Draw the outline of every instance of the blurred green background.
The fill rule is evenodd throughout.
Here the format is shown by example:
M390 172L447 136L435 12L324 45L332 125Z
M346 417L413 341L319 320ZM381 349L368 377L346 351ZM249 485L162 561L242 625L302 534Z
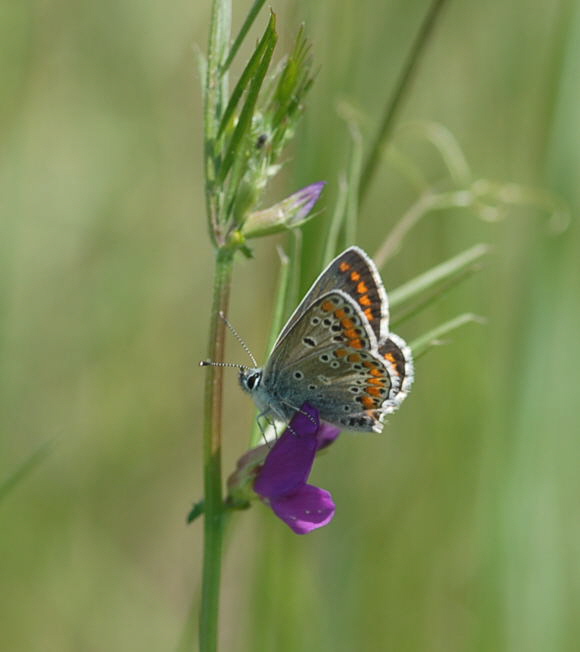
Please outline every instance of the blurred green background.
M10 651L175 650L200 588L201 524L184 525L190 504L201 495L201 407L204 372L196 364L205 355L212 272L203 201L200 85L193 51L206 47L210 1L5 2L1 11L0 291L0 484L37 450L43 459L0 500L0 649ZM570 204L571 224L563 234L553 235L546 210L519 207L497 224L484 223L466 209L431 214L412 232L400 254L382 271L390 289L477 242L495 247L483 270L398 331L409 340L462 311L486 316L486 326L470 325L417 363L415 389L380 437L346 435L316 464L312 481L332 491L338 507L333 524L307 537L296 537L261 504L234 517L225 559L221 621L223 651L576 651L580 634L579 318L580 245L576 216L580 200L580 6L573 1L448 2L399 119L444 123L460 142L476 175L552 191ZM269 198L277 199L312 181L327 179L327 212L305 231L311 247L332 209L350 138L336 106L346 101L358 111L365 137L372 136L428 3L369 0L274 1L281 34L279 55L287 49L299 23L305 20L319 71L301 130ZM275 238L257 244L255 261L237 261L230 316L257 356L262 357L271 319L276 271ZM360 218L357 242L371 253L416 197L416 190L387 162L379 170ZM231 373L227 381L224 466L226 475L246 448L254 410ZM431 180L446 176L441 162L428 145L402 145ZM230 338L227 359L245 361L243 350ZM238 27L250 2L235 2L234 23Z

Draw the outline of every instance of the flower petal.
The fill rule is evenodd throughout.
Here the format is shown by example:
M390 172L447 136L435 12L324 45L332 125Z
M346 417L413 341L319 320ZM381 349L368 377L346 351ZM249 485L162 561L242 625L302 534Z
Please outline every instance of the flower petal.
M336 507L329 491L310 485L304 485L295 492L289 495L270 500L271 507L277 516L282 520L297 534L306 534L329 523L334 516Z
M253 490L264 498L271 499L285 495L290 494L306 482L312 467L317 447L317 435L319 423L317 410L308 404L304 404L299 412L292 418L290 425L276 442L268 454L262 468L258 471Z
M318 200L327 182L322 181L313 183L303 188L289 197L288 200L293 200L297 213L293 220L297 221L301 221L308 215Z
M341 430L334 426L325 422L321 422L320 427L317 434L317 450L320 450L330 445L337 439L341 432Z

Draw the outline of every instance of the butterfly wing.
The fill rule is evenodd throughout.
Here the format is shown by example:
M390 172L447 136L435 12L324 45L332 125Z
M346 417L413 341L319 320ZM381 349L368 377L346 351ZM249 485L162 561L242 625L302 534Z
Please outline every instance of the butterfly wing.
M412 355L410 349L402 338L394 333L390 333L386 340L379 344L378 351L380 356L390 363L392 371L398 382L394 383L395 388L389 397L388 401L383 405L383 409L388 413L395 411L406 397L410 389L414 379L414 368Z
M360 248L354 246L347 249L334 259L318 277L307 294L291 316L278 338L275 347L282 341L295 324L316 299L329 292L336 290L344 292L354 300L367 319L375 335L377 341L382 341L388 334L388 299L379 273L372 259Z
M320 418L339 427L355 430L382 430L383 405L399 390L398 377L390 360L379 356L376 335L355 299L340 289L319 296L300 314L277 344L264 370L263 384L278 414L290 414L307 401L319 410Z

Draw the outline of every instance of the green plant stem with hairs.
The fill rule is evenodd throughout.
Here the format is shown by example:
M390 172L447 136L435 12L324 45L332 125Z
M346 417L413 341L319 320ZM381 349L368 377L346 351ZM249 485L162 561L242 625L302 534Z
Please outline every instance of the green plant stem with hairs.
M208 652L217 648L219 596L224 518L224 506L222 492L221 447L223 387L223 367L208 367L205 388L204 431L203 437L204 479L205 498L204 509L204 548L200 629L200 649ZM227 311L232 271L232 255L228 252L219 252L216 259L213 299L208 351L210 360L220 361L223 359L225 324L219 315Z
M199 647L201 652L213 652L217 651L219 604L224 518L221 460L222 432L223 368L210 366L206 371L203 442L204 514L203 574L199 629ZM213 145L218 128L218 116L224 101L224 87L227 80L220 77L220 69L227 54L230 32L231 2L222 0L215 0L213 4L209 39L204 111L205 121L206 201L209 231L216 250L213 297L208 348L209 359L219 361L223 359L225 332L225 323L219 318L220 312L227 313L232 272L233 254L225 248L219 229L220 216L217 212Z

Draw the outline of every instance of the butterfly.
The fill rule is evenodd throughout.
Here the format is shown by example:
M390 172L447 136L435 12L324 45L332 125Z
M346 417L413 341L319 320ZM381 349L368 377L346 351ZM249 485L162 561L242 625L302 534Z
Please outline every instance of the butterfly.
M406 397L413 381L413 363L411 351L402 338L389 332L388 298L378 271L372 259L360 248L354 246L345 250L324 269L289 319L277 339L264 367L241 367L239 380L242 388L251 395L264 417L287 422L305 401L317 408L321 419L342 429L381 432L385 416L395 411Z

